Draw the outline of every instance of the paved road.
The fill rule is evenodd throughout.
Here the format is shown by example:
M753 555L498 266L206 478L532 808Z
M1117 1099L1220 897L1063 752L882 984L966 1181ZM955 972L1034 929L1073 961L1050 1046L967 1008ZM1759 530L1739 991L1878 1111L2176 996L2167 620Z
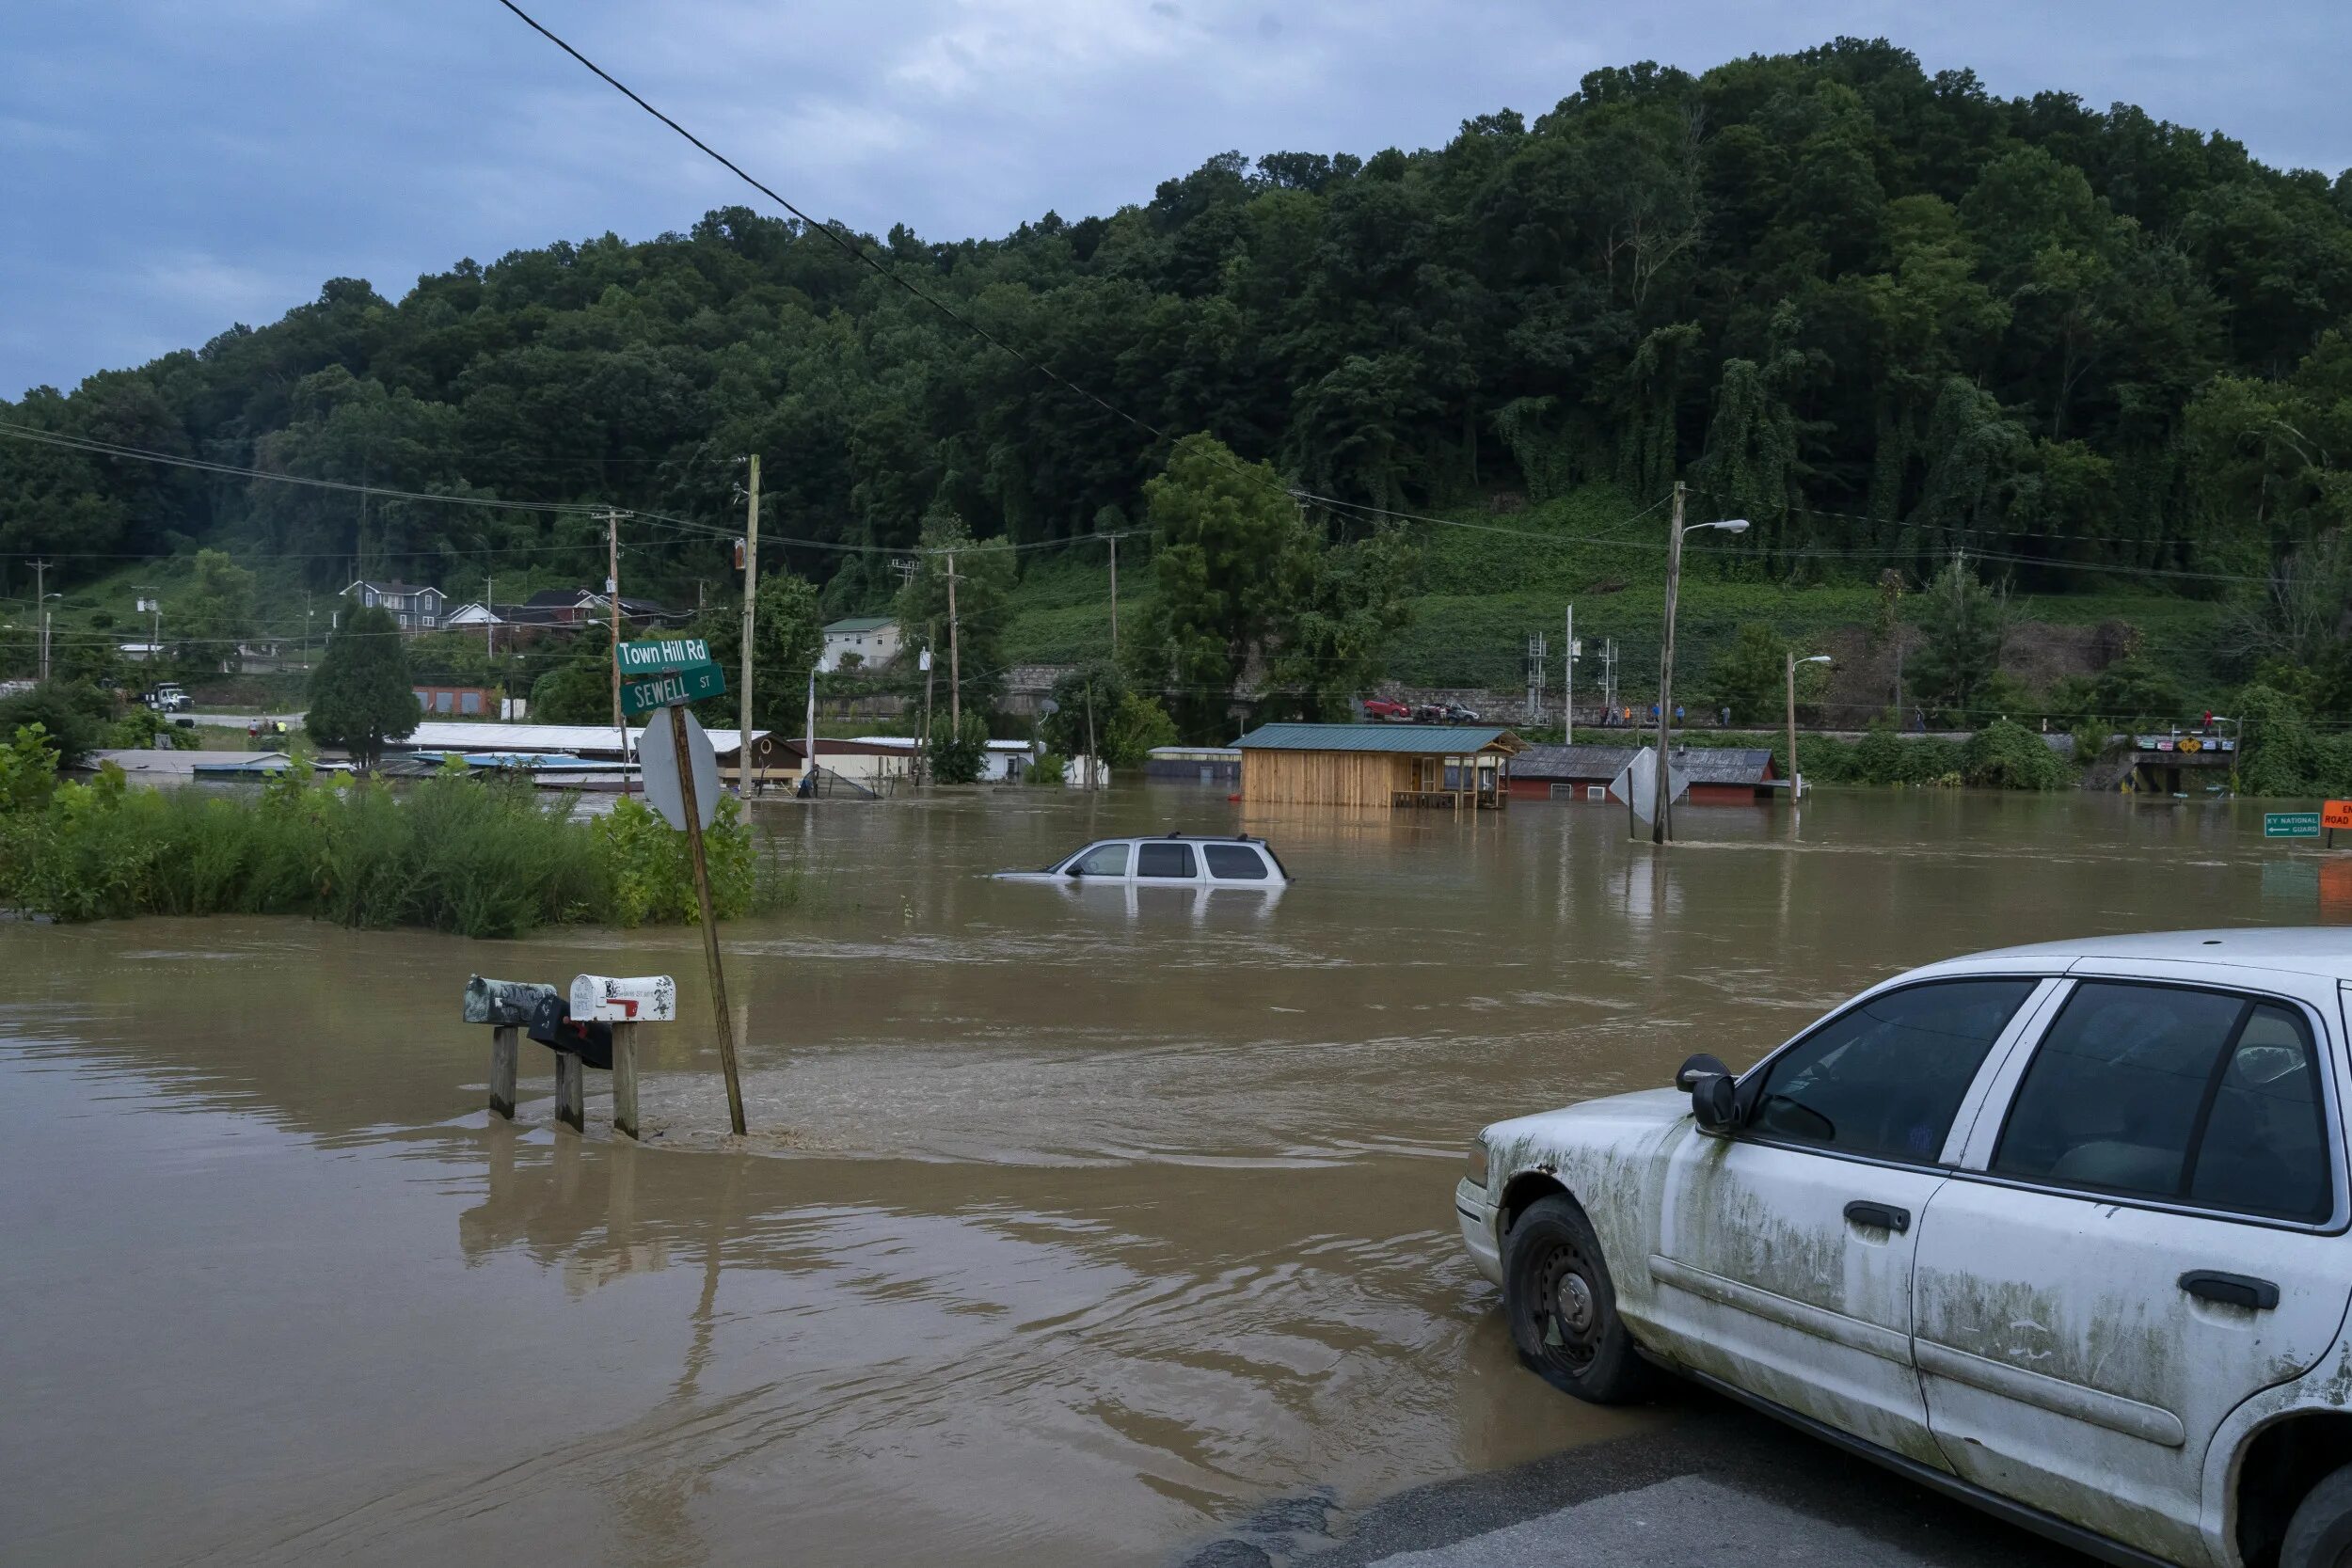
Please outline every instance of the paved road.
M1702 1390L1677 1388L1664 1402L1671 1419L1663 1431L1571 1449L1517 1469L1437 1482L1376 1502L1355 1514L1327 1494L1279 1500L1215 1540L1180 1554L1182 1568L1253 1568L1311 1562L1317 1568L1717 1568L1727 1563L1802 1563L1807 1568L2088 1568L2092 1560L2068 1552Z
M200 726L231 728L242 731L261 718L285 721L291 727L298 727L304 716L302 712L283 712L262 715L244 713L183 712L165 716L173 721L188 720Z

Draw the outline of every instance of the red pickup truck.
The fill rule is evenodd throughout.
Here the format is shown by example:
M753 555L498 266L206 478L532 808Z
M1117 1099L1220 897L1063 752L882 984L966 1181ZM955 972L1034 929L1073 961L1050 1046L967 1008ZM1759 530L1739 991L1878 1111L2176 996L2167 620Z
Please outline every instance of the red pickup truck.
M1409 721L1413 716L1411 707L1405 703L1384 699L1366 699L1361 704L1366 719L1397 722Z

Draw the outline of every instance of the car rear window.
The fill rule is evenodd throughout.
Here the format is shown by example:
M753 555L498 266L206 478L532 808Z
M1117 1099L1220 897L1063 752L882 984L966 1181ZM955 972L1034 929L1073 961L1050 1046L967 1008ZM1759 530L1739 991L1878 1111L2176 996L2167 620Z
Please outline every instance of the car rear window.
M1137 846L1136 875L1139 878L1152 878L1190 879L1196 877L1195 863L1191 847L1187 845L1168 843L1145 843Z
M2288 1007L2233 993L2140 983L2097 981L2079 984L2041 1045L2016 1093L1992 1168L1997 1174L2099 1192L2163 1198L2277 1218L2320 1220L2332 1206L2316 1052L2302 1018Z
M1263 880L1268 876L1264 863L1252 847L1237 845L1209 845L1203 847L1202 852L1212 876L1222 880Z

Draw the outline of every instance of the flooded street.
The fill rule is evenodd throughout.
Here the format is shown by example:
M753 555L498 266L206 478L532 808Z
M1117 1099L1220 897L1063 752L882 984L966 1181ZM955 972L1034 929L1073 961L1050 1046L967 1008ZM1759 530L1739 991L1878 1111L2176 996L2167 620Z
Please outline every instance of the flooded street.
M1524 1372L1456 1238L1450 1194L1469 1134L1500 1116L1666 1081L1699 1048L1743 1066L1855 989L1903 967L1974 948L2114 929L2352 919L2352 891L2260 834L2260 806L1940 793L1823 795L1803 810L1685 809L1669 856L1627 843L1621 811L1523 802L1494 816L1242 816L1220 794L1168 786L1090 797L1021 791L881 805L758 806L773 851L806 874L801 907L726 928L730 988L746 1014L748 1141L730 1141L695 933L566 932L512 944L236 919L0 929L0 1094L5 1094L0 1559L9 1562L1162 1563L1273 1501L1319 1497L1345 1516L1404 1487L1641 1432L1661 1417L1582 1408ZM682 1022L652 1027L644 1148L611 1135L608 1077L591 1074L588 1137L552 1132L550 1056L526 1041L517 1122L485 1115L488 1033L455 1022L469 974L564 982L578 971L678 975ZM983 871L1041 865L1094 835L1170 830L1263 833L1299 880L1280 894L1086 891L987 881Z

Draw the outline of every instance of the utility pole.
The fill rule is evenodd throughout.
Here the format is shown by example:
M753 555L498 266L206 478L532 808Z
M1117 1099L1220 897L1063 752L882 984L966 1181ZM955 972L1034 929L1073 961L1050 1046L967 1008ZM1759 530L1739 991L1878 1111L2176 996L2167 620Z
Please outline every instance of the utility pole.
M1797 761L1796 709L1794 680L1796 661L1792 647L1787 651L1787 735L1789 774L1789 798L1792 809L1797 805L1802 786Z
M485 594L484 605L485 615L485 654L495 656L494 631L496 620L493 605L494 597L494 576L485 576Z
M1109 536L1109 565L1111 649L1113 660L1117 661L1119 645L1117 534Z
M1670 546L1664 601L1664 634L1661 649L1655 778L1651 835L1653 844L1665 844L1671 836L1668 815L1671 803L1668 733L1673 715L1672 693L1675 620L1680 573L1686 493L1684 483L1677 479L1673 491Z
M1084 787L1091 792L1096 786L1096 741L1094 726L1094 713L1091 697L1090 676L1085 684L1085 693L1088 742L1088 754L1082 766L1086 774Z
M1578 655L1573 631L1573 604L1565 609L1564 635L1564 744L1573 744L1573 682L1574 667Z
M756 558L761 473L761 457L755 452L749 456L749 481L742 592L740 680L739 698L739 794L747 800L750 794L748 762L752 751L754 652L755 629Z
M923 737L921 749L923 782L928 786L932 781L932 753L934 743L933 718L933 690L936 671L934 648L936 633L936 619L927 622L921 658L922 669L925 675Z
M621 641L620 609L617 560L617 534L618 510L608 507L605 512L608 527L608 575L606 587L610 614L612 677L611 681L612 722L621 735L623 761L627 759L627 738L621 703L621 684L618 650Z
M45 573L51 563L40 560L32 562L36 575L36 594L34 603L38 616L37 628L39 679L45 684L50 676L50 657L49 620L45 589Z
M960 627L957 615L955 585L957 580L954 552L946 553L948 605L950 615L950 688L951 731L960 742Z

